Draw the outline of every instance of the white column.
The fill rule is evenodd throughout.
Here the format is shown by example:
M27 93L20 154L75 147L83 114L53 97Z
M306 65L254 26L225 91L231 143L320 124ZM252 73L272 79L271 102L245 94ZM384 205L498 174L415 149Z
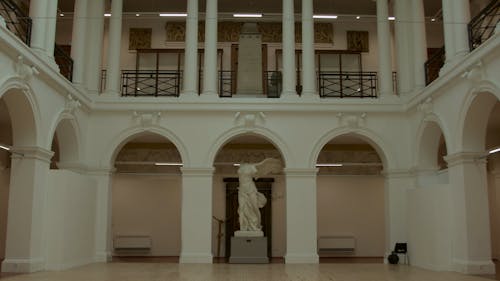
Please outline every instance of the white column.
M495 266L491 260L491 242L490 235L488 193L487 187L486 160L482 157L485 153L475 153L468 152L464 153L457 153L446 156L445 159L448 163L448 168L451 191L452 213L452 231L453 237L451 237L452 249L452 264L453 270L459 272L467 274L494 274L495 270Z
M411 93L412 89L412 84L413 71L411 46L412 44L412 30L409 28L411 19L409 16L410 0L399 0L395 2L395 8L394 6L396 21L395 26L396 48L397 67L398 93L401 96Z
M390 27L388 18L389 14L388 4L388 0L377 0L377 31L378 53L378 77L379 81L378 85L379 89L379 97L383 98L391 96L394 94L393 88L392 73L391 42Z
M465 0L442 0L443 19L445 44L446 61L442 71L446 71L450 69L465 55L469 52L469 42L467 26L470 20L470 12L469 1Z
M76 84L83 85L85 81L85 52L86 43L87 11L87 0L75 0L75 8L73 22L72 38L71 49L71 56L73 60L73 83Z
M100 90L100 85L102 62L103 36L104 30L104 1L98 0L89 1L89 18L87 34L88 38L87 43L87 59L86 72L87 86L90 94L98 94Z
M302 0L302 86L303 84L302 92L302 96L307 97L317 96L316 93L316 73L315 69L314 46L314 31L313 8L313 0Z
M454 37L455 41L454 43L455 45L456 57L461 58L469 53L469 45L468 24L470 21L470 7L469 0L453 0L454 7L453 11L454 17L455 36Z
M181 167L182 175L181 231L181 246L180 263L212 263L212 188L213 168L191 168Z
M106 94L117 96L121 93L120 85L121 73L120 61L121 51L122 20L123 0L112 0L111 7L111 16L109 22L109 28L107 62L106 85Z
M294 10L294 0L283 0L283 12L282 27L283 63L283 88L281 96L284 97L293 97L297 95L296 90L296 76L295 55L295 51Z
M385 233L386 237L385 241L386 257L394 250L395 243L408 243L408 235L407 212L408 214L407 194L408 190L414 187L414 177L405 170L390 170L382 172L385 177L385 222L386 228Z
M46 36L46 48L47 56L49 57L50 61L54 63L55 65L54 56L54 52L56 32L57 14L57 12L58 0L49 0L49 5L47 8L47 19L48 17Z
M183 81L183 93L189 95L197 95L198 63L198 0L187 0L187 13L186 26L185 45L184 66Z
M205 46L203 79L203 94L208 95L216 96L217 94L217 24L217 0L207 0L206 3L205 30Z
M424 88L426 84L425 77L425 72L424 65L427 60L427 49L425 21L424 9L424 5L423 0L411 0L412 21L413 37L414 42L413 45L413 52L414 64L413 62L414 70L414 89L420 89Z
M95 238L95 262L105 262L110 261L112 252L112 235L111 231L112 201L112 180L114 168L101 168L99 169L89 169L88 175L95 179L97 183L96 219Z
M442 0L443 25L444 33L445 46L445 50L446 58L445 65L451 65L451 63L455 53L454 38L454 34L453 19L453 0Z
M45 35L48 20L47 19L47 11L49 7L49 0L41 0L39 1L30 1L30 6L29 15L32 20L31 43L31 48L40 54L45 53L46 50Z
M5 259L2 264L2 272L31 272L44 270L45 262L45 245L44 237L45 231L44 214L47 189L47 184L49 167L53 152L44 149L39 147L19 147L13 149L11 170L11 174L7 228L6 250Z
M297 169L285 168L286 180L286 248L285 263L319 263L319 258L317 252L317 192L316 179L317 169Z
M30 16L33 22L32 26L31 41L31 48L45 59L54 64L53 54L54 50L56 26L57 10L57 0L42 0L38 1L30 1Z

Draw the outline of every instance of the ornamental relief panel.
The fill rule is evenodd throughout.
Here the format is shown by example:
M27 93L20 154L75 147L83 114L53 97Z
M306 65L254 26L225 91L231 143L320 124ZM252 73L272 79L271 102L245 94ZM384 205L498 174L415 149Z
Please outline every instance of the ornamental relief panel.
M257 25L262 37L262 42L267 43L282 43L282 24L278 22L274 23L265 22L257 23ZM218 42L238 42L241 29L243 22L218 22ZM185 42L185 22L167 22L165 26L167 42ZM314 23L315 43L326 43L333 44L333 25L330 23ZM198 27L198 42L205 42L205 26L204 22L199 22ZM296 22L295 27L295 40L298 44L302 41L301 24Z

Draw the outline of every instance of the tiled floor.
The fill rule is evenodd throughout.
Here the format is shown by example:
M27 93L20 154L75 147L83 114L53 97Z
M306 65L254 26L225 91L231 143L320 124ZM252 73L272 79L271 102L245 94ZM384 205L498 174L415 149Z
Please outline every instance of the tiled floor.
M2 281L6 280L17 281L142 281L227 281L264 281L268 280L279 281L291 280L298 281L411 281L486 281L489 280L481 277L461 275L457 273L428 271L403 265L395 266L380 264L358 264L334 263L313 265L273 264L259 265L207 264L202 265L166 263L132 263L117 262L105 264L93 264L66 271L56 272L44 272L31 274L2 277Z

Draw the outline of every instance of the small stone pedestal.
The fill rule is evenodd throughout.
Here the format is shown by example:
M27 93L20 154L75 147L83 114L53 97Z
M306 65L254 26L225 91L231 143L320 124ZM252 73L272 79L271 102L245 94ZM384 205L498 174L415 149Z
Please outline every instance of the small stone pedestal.
M231 239L231 255L229 259L229 263L269 263L269 259L267 255L267 237L234 237L234 235Z

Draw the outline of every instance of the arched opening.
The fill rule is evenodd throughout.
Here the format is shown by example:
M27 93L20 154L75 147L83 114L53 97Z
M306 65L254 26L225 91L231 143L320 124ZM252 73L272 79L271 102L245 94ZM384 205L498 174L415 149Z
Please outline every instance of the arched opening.
M490 222L491 235L492 257L497 263L497 274L498 272L498 261L500 258L500 182L500 152L498 152L489 154L487 159L488 191L489 200ZM497 101L490 115L487 127L486 140L486 150L489 152L494 150L500 148L500 102Z
M52 139L51 150L54 154L51 160L50 167L52 169L62 169L69 168L78 162L80 157L80 148L79 143L78 132L75 124L73 120L69 119L62 119L57 126Z
M181 248L181 204L182 176L181 172L182 160L179 152L174 144L163 136L149 132L145 132L128 138L118 151L114 160L115 172L112 177L112 226L111 233L113 242L112 247L114 259L121 260L137 260L137 257L161 257L169 261L178 261Z
M318 252L320 257L320 262L342 262L348 257L350 261L373 262L382 262L385 251L385 229L384 200L385 180L381 173L384 159L365 137L350 133L333 138L322 149L318 156L316 165L319 169L317 179Z
M284 166L284 158L277 146L261 135L253 134L243 134L232 138L219 149L215 157L214 164L215 170L213 178L213 199L212 248L213 256L220 262L228 261L230 256L231 238L239 228L238 213L238 189L239 184L237 171L240 163L258 163L267 158L279 159ZM267 256L281 262L286 250L285 201L284 197L285 189L285 180L282 172L277 174L269 174L254 181L259 192L265 196L267 201L265 206L260 209L262 229L267 240Z
M422 125L423 129L419 141L416 154L417 162L416 166L418 174L417 183L418 185L422 186L439 183L448 183L447 162L443 159L447 154L446 140L439 124L432 121L427 121Z
M11 156L15 154L17 156L21 155L14 151L15 147L32 146L36 146L36 138L37 132L34 113L32 105L26 93L16 88L12 88L3 93L0 93L0 145L3 145L0 149L0 260L3 261L7 256L7 238L8 228L18 222L12 222L9 226L9 206L12 196L10 187L13 180L11 171L12 163ZM15 174L22 174L22 169Z
M499 138L500 134L500 126L498 122L500 115L500 103L497 97L490 92L482 92L473 96L473 99L467 107L464 116L462 131L460 136L461 146L461 150L466 153L475 153L475 170L465 170L464 172L466 181L474 180L474 184L469 183L465 185L466 192L465 199L466 209L473 210L466 214L471 216L474 221L474 225L466 225L469 236L476 240L476 244L482 243L481 248L484 250L480 253L485 259L491 257L498 258L499 254L498 250L500 241L498 239L499 231L499 210L500 202L498 194L500 180L497 173L499 167L498 162L498 153L492 153L500 144ZM486 165L481 161L487 159ZM487 230L489 227L489 234Z

